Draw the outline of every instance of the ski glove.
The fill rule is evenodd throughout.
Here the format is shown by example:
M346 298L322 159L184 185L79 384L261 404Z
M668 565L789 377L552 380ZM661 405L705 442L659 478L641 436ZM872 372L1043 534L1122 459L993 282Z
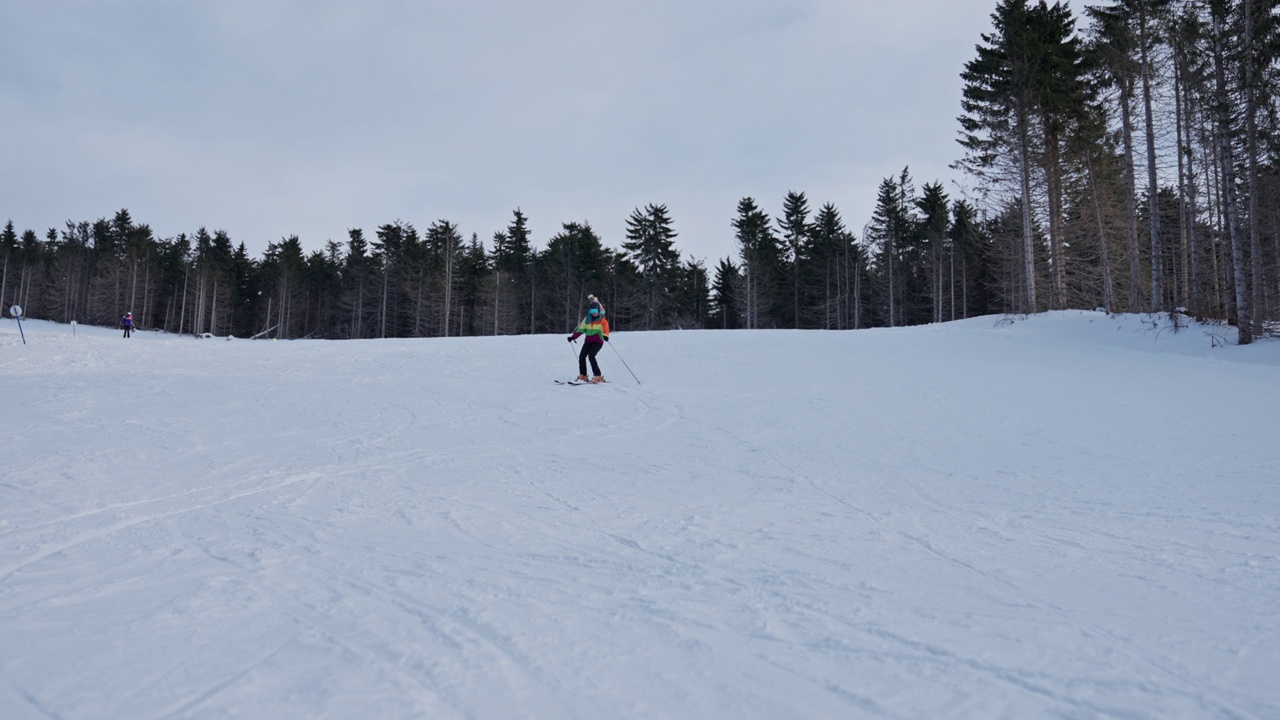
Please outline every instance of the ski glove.
M571 334L570 336L567 337L567 341L572 342L573 342L574 338Z
M607 336L603 336L604 341L607 342L609 341L609 337Z

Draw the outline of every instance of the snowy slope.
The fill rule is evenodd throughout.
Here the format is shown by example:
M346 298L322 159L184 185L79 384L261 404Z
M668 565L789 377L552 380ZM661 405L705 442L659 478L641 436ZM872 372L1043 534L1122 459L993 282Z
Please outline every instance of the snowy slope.
M338 342L205 340L100 329L25 322L26 346L7 317L0 333L0 718L334 717L345 718L984 718L1003 717L1280 718L1280 409L1280 342L1214 348L1217 329L1159 330L1135 318L1066 311L1003 323L998 317L901 330L618 333L600 358L610 385L566 388L550 381L577 373L564 336Z

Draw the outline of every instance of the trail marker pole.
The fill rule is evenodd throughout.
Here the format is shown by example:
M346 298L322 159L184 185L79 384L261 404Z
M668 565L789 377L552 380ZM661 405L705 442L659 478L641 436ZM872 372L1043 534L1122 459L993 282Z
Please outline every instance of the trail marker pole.
M17 321L23 343L25 346L25 335L21 323L22 308L16 304L10 307L10 312Z

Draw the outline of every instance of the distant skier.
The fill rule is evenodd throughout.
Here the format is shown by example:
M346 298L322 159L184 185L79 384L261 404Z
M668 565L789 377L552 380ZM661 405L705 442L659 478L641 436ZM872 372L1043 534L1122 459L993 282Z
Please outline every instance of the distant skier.
M132 313L128 312L121 320L121 324L124 330L123 337L127 338L131 337L131 332L133 325Z
M578 381L598 383L605 381L595 357L609 338L609 325L602 304L592 295L587 296L591 304L587 314L572 335L568 337L568 342L573 342L580 336L585 336L583 346L579 354L579 372ZM586 372L589 359L594 376L589 380Z

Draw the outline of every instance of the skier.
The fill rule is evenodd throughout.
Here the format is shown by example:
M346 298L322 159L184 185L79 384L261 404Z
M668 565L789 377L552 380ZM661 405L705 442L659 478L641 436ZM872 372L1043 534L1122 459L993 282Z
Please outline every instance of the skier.
M131 330L133 326L132 312L127 312L121 321L124 331L123 337L128 339L131 335Z
M580 336L585 336L584 343L579 355L579 372L578 381L596 383L605 382L595 357L609 338L609 327L603 307L593 295L587 295L591 305L586 315L573 334L568 337L568 342L573 342ZM589 359L594 375L589 380L585 370Z

